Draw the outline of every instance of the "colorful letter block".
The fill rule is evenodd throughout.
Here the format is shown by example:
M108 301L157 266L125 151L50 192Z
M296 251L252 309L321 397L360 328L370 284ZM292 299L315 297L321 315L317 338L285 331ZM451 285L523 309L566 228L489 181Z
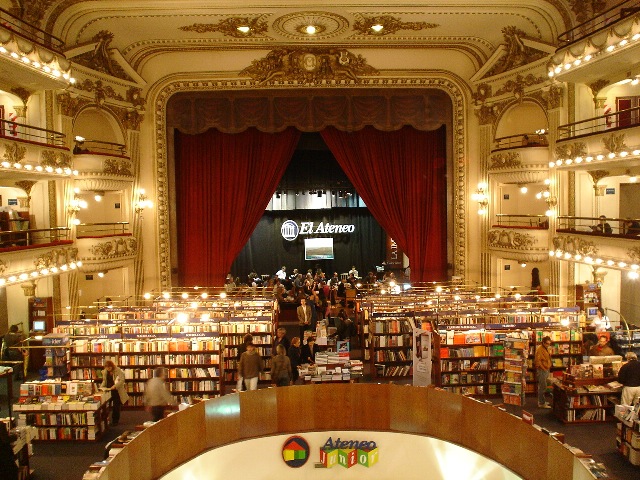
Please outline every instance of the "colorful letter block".
M379 454L378 447L370 450L358 449L358 463L363 466L370 467L379 461Z
M320 449L320 462L327 468L331 468L337 464L338 464L338 450L336 449L328 450Z
M338 463L346 468L350 468L358 463L357 454L357 450L353 449L338 449Z

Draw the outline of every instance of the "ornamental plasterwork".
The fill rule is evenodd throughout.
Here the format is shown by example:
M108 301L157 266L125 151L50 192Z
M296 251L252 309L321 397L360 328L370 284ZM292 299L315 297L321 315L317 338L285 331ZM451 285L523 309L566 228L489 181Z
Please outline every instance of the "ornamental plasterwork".
M497 113L498 107L495 105L483 105L474 111L478 119L480 125L487 125L492 124L496 121L498 117Z
M476 105L484 103L486 99L492 96L492 86L486 83L482 83L477 87L476 91L472 95Z
M360 81L359 76L370 76L380 74L377 70L367 64L365 59L360 55L355 55L348 51L331 48L303 48L273 50L264 58L253 61L251 65L240 72L239 76L250 77L262 85L276 81L287 81L307 85L317 85L328 82L343 80L356 83Z
M180 30L190 32L203 33L218 32L224 35L239 38L249 37L266 34L268 30L268 25L260 16L252 18L246 17L232 17L221 20L216 23L196 23L179 27ZM249 31L245 33L237 29L243 26L249 27Z
M399 18L389 15L379 15L377 16L363 16L353 24L353 30L362 35L380 36L394 34L401 30L408 30L419 31L425 29L432 29L441 26L435 23L419 22L402 22ZM383 25L384 27L379 33L370 28L376 25Z
M598 253L598 249L594 242L588 241L573 235L554 236L553 241L554 249L569 253L573 255L578 254L585 256L594 255Z
M112 48L110 44L113 40L114 34L107 30L101 30L91 39L95 44L94 49L73 58L73 61L91 69L111 76L129 81L133 80L125 71L112 57Z
M30 92L24 88L20 87L16 87L11 89L11 93L12 93L19 97L22 102L26 106L31 95L31 92Z
M50 150L43 150L42 153L41 165L44 167L50 166L54 168L72 168L72 164L71 155L65 152Z
M597 104L597 101L598 93L611 82L605 79L600 79L588 85L592 93L594 104Z
M133 130L138 131L142 122L143 118L143 114L136 110L127 109L125 108L111 107L116 114L122 125L125 130Z
M89 250L94 257L94 259L106 259L115 257L130 256L136 254L137 244L136 238L130 237L118 237L105 242L98 243L89 247Z
M575 158L579 156L585 156L587 153L587 148L585 142L575 142L566 144L564 143L556 145L555 150L556 158L561 159Z
M508 93L513 93L518 100L522 100L524 96L524 91L525 87L529 87L535 85L545 82L548 78L542 76L538 77L532 74L529 74L524 77L518 74L515 80L509 80L499 89L495 92L495 96L499 96Z
M308 25L312 25L316 27L316 31L313 36L314 40L321 39L326 39L337 36L346 31L349 26L348 20L342 16L331 12L311 11L304 11L300 12L294 12L277 18L273 21L272 26L274 32L288 39L293 40L309 41L309 34L304 30Z
M453 141L452 156L453 184L455 189L453 193L454 239L453 251L454 275L467 276L467 204L466 200L467 192L468 165L466 159L466 142L463 134L467 120L464 87L455 80L443 75L439 72L427 73L425 77L403 77L367 78L362 80L362 86L391 88L406 87L435 88L446 92L451 99L453 107L452 123ZM247 86L246 80L236 79L228 81L172 81L160 87L157 93L153 96L156 153L155 152L156 188L156 210L158 229L158 264L160 284L162 288L171 286L171 255L170 248L168 168L167 147L168 143L166 117L167 102L171 96L181 91L221 91L245 90ZM323 88L331 88L340 86L327 84Z
M21 189L27 194L26 200L26 202L19 202L22 204L19 206L29 208L31 199L30 195L32 187L38 182L34 181L24 180L14 182L16 186Z
M553 83L550 87L546 97L548 109L553 109L560 108L562 105L564 91L562 87L554 84Z
M78 248L73 247L66 248L54 249L37 257L34 261L34 265L37 270L45 268L57 267L77 261Z
M138 109L142 109L145 105L146 101L144 97L142 97L142 90L139 88L131 86L126 93L126 99L134 108Z
M509 168L513 168L521 166L521 158L519 152L501 152L494 154L490 157L491 161L489 168L492 169Z
M18 163L24 159L27 151L26 147L16 142L4 142L5 151L3 155L3 159L11 164Z
M591 170L587 172L591 177L593 182L596 186L600 180L610 175L610 171L600 170Z
M103 173L113 175L128 176L132 176L131 167L131 163L129 160L121 159L112 159L110 158L103 161Z
M601 139L604 146L609 152L614 153L618 153L624 150L628 150L628 148L625 144L625 135L626 134L622 133L618 135L612 134Z
M514 26L505 26L502 30L506 52L497 62L490 71L486 73L486 77L494 76L538 60L547 56L549 54L527 46L523 43L522 39L527 38L527 34L523 31Z
M101 80L94 81L86 79L76 84L76 88L88 92L94 92L94 101L99 105L103 104L106 99L110 98L121 101L125 101L125 98L121 94L117 93L113 87L109 85L105 85Z
M580 24L592 18L604 10L607 6L607 0L568 0L571 9L576 16L577 23Z
M505 229L491 229L488 233L488 242L489 246L494 247L521 250L525 250L531 248L535 242L535 237L531 234L519 232L515 230Z
M73 118L78 114L80 110L90 103L90 101L84 98L78 97L72 97L70 93L67 92L57 95L57 101L60 111L61 115Z
M627 254L632 261L636 263L640 261L640 247L632 247L627 250ZM0 273L2 273L1 270Z

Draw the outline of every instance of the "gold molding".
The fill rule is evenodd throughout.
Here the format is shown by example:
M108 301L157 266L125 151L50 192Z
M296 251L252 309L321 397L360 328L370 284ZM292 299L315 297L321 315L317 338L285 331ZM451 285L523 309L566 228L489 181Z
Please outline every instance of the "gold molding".
M499 96L508 93L513 93L517 100L521 101L524 97L524 93L525 87L529 87L535 85L543 83L549 79L543 76L537 77L532 74L525 75L527 76L517 75L515 80L509 80L500 88L495 92L495 96Z
M585 256L594 255L598 253L598 248L594 242L585 240L576 235L563 235L559 236L554 236L552 242L555 250L562 250L563 252L567 252L571 254L578 254Z
M398 18L391 15L380 15L376 16L363 16L353 24L353 30L362 35L381 36L393 34L401 30L406 30L419 31L425 29L439 28L440 24L423 22L403 22ZM377 32L372 29L373 25L381 25L384 27L381 31Z
M239 38L243 38L266 34L268 30L268 25L260 16L251 18L247 17L232 17L223 19L216 23L196 23L179 27L179 30L190 32L203 33L218 32L224 35ZM243 26L249 27L249 31L245 33L237 29Z
M615 153L616 154L624 150L629 150L625 143L625 134L621 133L618 135L612 133L611 135L607 136L601 138L602 143L607 150L611 153Z
M494 154L490 157L491 161L489 168L490 169L513 168L521 166L521 158L519 152L502 152Z
M585 142L575 142L571 143L567 143L557 144L555 148L555 154L557 159L573 159L579 156L585 156L587 153L587 148Z
M27 149L26 147L16 142L4 142L5 151L3 155L3 159L13 165L15 163L20 163L24 159L26 155Z
M45 167L50 166L54 168L72 168L72 164L71 155L65 152L50 150L43 150L41 156L41 160L40 164Z

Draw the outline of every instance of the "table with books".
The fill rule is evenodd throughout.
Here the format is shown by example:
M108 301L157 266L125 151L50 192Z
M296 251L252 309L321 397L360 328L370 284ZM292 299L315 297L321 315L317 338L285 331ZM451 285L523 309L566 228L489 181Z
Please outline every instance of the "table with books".
M302 378L305 384L314 383L349 383L358 382L362 376L363 368L363 364L361 360L351 360L348 353L345 355L338 352L318 352L315 357L315 365L304 364L298 367L300 378Z

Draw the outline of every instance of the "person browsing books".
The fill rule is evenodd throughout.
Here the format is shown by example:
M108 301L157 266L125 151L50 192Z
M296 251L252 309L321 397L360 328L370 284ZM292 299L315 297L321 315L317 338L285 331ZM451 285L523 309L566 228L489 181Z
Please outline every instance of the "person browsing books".
M247 352L247 344L253 341L253 337L250 333L246 333L243 338L243 343L238 346L237 351L237 356L236 360L239 362L243 353ZM239 392L246 389L244 386L244 380L242 376L238 373L237 374L236 392Z
M607 335L602 334L598 336L598 343L591 348L590 352L589 352L591 356L608 356L615 355L615 353L609 344L608 337Z
M547 381L550 373L551 363L551 358L549 349L551 345L551 339L549 336L545 336L535 352L534 363L536 369L538 396L538 408L552 408L545 400L545 393L547 386Z
M173 403L173 397L166 388L165 373L165 369L161 367L154 368L153 377L146 382L144 394L144 400L146 407L150 408L152 415L152 420L156 422L162 419L164 416L165 407Z
M264 368L264 363L261 356L256 349L255 345L251 341L246 344L247 350L241 356L238 365L238 375L243 378L247 390L257 390L258 386L259 374Z
M315 356L317 352L318 354L319 349L315 342L315 337L309 337L306 344L302 347L301 354L301 360L300 360L302 364L308 363L309 364L315 364Z
M633 405L635 401L640 401L640 363L638 360L637 354L633 352L628 352L625 357L627 361L620 369L618 375L618 381L624 385L622 392L621 401L622 405Z
M288 350L287 354L290 360L292 371L292 382L296 382L299 377L298 367L301 363L301 358L300 337L293 337L291 341L291 345Z
M277 344L275 351L276 355L272 358L271 379L273 384L278 387L283 386L289 386L292 381L292 367L290 359L286 354L286 350L283 344Z
M101 389L111 392L112 414L112 425L115 426L119 424L121 406L128 401L129 397L125 388L125 376L123 371L111 360L107 360L102 375L103 379L101 385Z

